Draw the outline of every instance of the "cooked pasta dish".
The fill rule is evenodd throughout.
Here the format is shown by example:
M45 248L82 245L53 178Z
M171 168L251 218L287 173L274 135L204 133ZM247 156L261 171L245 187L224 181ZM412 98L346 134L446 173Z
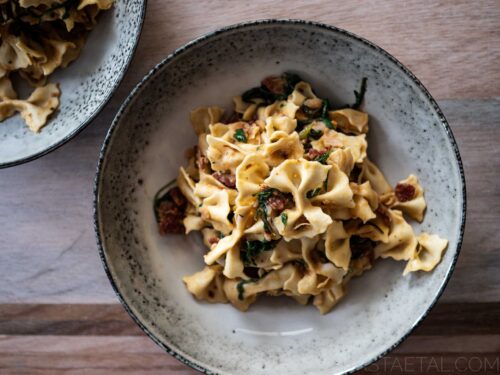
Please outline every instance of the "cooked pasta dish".
M161 234L200 232L207 250L204 256L205 269L182 278L188 290L198 299L213 303L230 303L244 312L261 294L290 296L301 304L312 303L323 314L328 313L344 295L349 280L372 268L378 257L407 262L403 274L418 271L430 271L439 263L448 241L424 232L416 236L406 217L422 222L426 205L423 190L416 176L412 174L392 187L377 166L367 156L368 115L359 110L366 87L366 78L362 83L354 104L333 108L327 99L319 98L308 84L292 73L264 78L260 87L252 88L234 99L234 111L227 116L222 108L212 107L197 108L191 114L191 121L199 142L188 154L187 166L180 168L177 179L159 191L154 200L154 210Z
M0 0L0 122L19 112L31 131L38 132L46 124L48 119L59 106L60 89L56 83L47 83L47 79L58 67L66 67L79 56L89 30L95 25L97 16L101 10L110 9L114 0ZM11 81L14 75L20 76L35 88L28 98L20 99Z

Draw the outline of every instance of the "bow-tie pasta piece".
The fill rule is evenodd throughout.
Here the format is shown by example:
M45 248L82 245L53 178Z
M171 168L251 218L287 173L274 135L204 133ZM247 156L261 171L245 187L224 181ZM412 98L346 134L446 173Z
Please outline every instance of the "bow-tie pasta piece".
M333 263L336 267L341 268L346 271L348 271L351 258L351 251L349 242L350 236L345 230L342 221L334 220L327 230L325 238L325 254L329 261Z
M300 294L305 294L316 295L332 285L337 285L341 284L343 278L346 273L344 269L337 267L327 259L324 253L316 247L319 238L302 238L302 255L307 265L305 275L298 283L298 290Z
M313 237L324 232L332 220L328 215L324 213L320 207L313 206L307 195L311 191L323 185L331 166L326 166L316 162L307 161L303 159L297 160L286 160L277 167L272 170L270 175L265 181L266 186L276 189L279 191L292 194L295 206L296 207L282 211L287 215L286 225L280 216L274 218L273 222L279 233L288 241L295 238Z
M204 199L216 194L221 191L226 191L228 196L229 205L232 206L234 205L238 193L235 189L229 188L218 180L216 177L218 176L217 173L210 175L203 173L200 176L200 180L196 184L193 192L195 196Z
M66 41L61 39L56 35L51 35L48 37L41 37L37 48L33 47L33 42L29 47L23 40L18 44L19 48L23 49L30 58L31 61L29 66L20 71L21 76L27 80L33 85L39 86L45 84L47 77L51 74L59 67L66 67L72 61L77 58L83 45L83 41L79 43L73 43L73 41Z
M179 174L177 178L177 184L179 188L184 196L192 206L197 207L201 204L201 200L195 193L196 184L183 167L179 167Z
M0 26L0 35L1 39L0 50L0 68L5 72L7 72L25 68L31 64L31 60L29 56L25 50L19 46L20 38L13 35L8 32L6 28Z
M223 272L224 276L231 279L238 278L245 278L247 277L244 272L244 265L241 259L240 254L240 250L237 246L233 246L226 254L224 268Z
M317 101L322 102L322 100L317 97L314 93L309 83L303 82L298 82L290 96L289 100L298 107L300 107L304 105L306 101L310 100L311 101Z
M211 265L233 248L238 245L244 233L244 231L252 217L248 216L249 209L248 212L242 212L234 217L234 221L235 223L233 228L229 235L225 236L218 241L215 247L210 250L204 257L204 260L207 265Z
M227 190L220 190L206 198L202 201L202 205L199 209L201 216L204 221L211 222L214 228L225 235L229 234L233 228L233 223L228 218L231 211L229 203L229 196Z
M266 136L266 143L271 143L276 141L281 138L285 137L292 133L295 129L297 125L297 121L287 116L283 115L275 115L271 117L268 117L265 122Z
M302 244L300 240L293 240L288 242L281 240L277 245L272 252L269 259L272 264L274 269L277 269L282 267L286 264L293 261L297 261L302 259Z
M332 205L338 207L354 207L355 204L353 200L353 192L350 186L348 177L340 169L336 164L332 164L322 188L324 191L315 196L310 200L314 203L319 203L323 205Z
M192 213L188 212L187 211L186 216L183 220L183 224L185 228L185 233L187 234L191 232L192 231L200 231L207 225L205 221L199 216L195 213L194 212Z
M278 243L274 244L274 247L266 251L262 251L261 253L254 257L254 266L265 271L266 272L279 269L285 266L285 264L295 261L302 261L302 245L300 240L293 240L289 242L282 240L278 240Z
M264 121L271 117L276 116L285 116L291 119L295 119L298 108L293 102L289 101L278 101L274 103L265 107L259 107L257 110L257 116L259 120Z
M325 290L319 294L315 296L314 295L313 304L320 312L323 315L329 312L339 301L343 297L345 293L343 285L332 285L329 289Z
M223 287L224 277L222 274L222 267L219 265L214 265L210 266L207 266L202 270L190 276L185 276L183 280L189 292L195 296L199 300L204 300L211 303L222 303L227 302Z
M205 133L209 133L209 125L214 124L219 122L224 113L224 109L218 107L212 106L214 107L199 107L192 111L191 110L190 117L191 123L196 134L199 135Z
M304 150L299 138L299 135L295 132L289 135L283 136L274 142L269 144L262 145L262 154L265 158L267 163L272 167L278 166L285 161L291 159L297 159L302 157Z
M253 103L244 102L241 96L233 97L233 102L235 107L234 112L240 115L243 121L250 121L256 118L261 118L257 114L258 110L262 108L261 106L264 100L260 99L253 99Z
M211 135L217 138L219 138L231 143L246 143L254 145L259 145L261 142L260 134L264 124L258 121L251 124L241 121L229 124L217 123L209 126L209 130Z
M299 267L294 267L291 276L287 279L283 285L283 290L280 290L268 292L269 295L285 295L293 298L298 303L303 305L307 304L311 296L308 294L301 294L299 291L299 283L303 277L303 270Z
M379 198L376 192L371 188L371 184L367 181L362 184L351 183L350 186L353 192L354 196L354 207L350 209L352 216L361 219L365 223L370 220L376 218L375 210L377 210L379 203Z
M423 233L418 236L418 248L413 257L408 262L403 272L404 276L410 272L421 271L429 272L434 269L441 259L444 252L448 245L448 241L439 237L438 235L430 235L426 233Z
M338 149L336 148L345 149L349 149L351 153L355 163L361 163L366 157L367 143L365 134L357 135L356 136L344 134L331 129L325 128L323 136L319 140L311 142L313 148L320 151Z
M17 99L17 94L13 88L12 84L9 78L5 76L5 77L0 78L0 102L5 101L12 99ZM5 107L0 113L0 121L11 116L15 113L15 109L12 107L9 108Z
M373 189L376 192L381 195L392 191L392 187L387 181L383 174L376 165L367 158L365 158L363 162L359 176L358 182L362 183L368 180Z
M391 207L400 210L405 214L418 221L422 222L426 206L422 188L418 181L417 177L411 174L407 179L400 181L395 188L395 194L396 200Z
M254 281L250 280L233 280L229 279L225 281L224 286L225 293L229 301L237 308L243 311L247 310L250 304L254 302L258 294L265 292L280 290L285 288L287 281L295 277L296 269L297 265L289 264L284 267L270 272L261 278Z
M208 134L206 138L208 145L207 156L214 171L230 171L234 172L238 166L242 162L246 155L255 153L257 149L257 145L244 144L240 143L236 144L225 140L221 138L214 137Z
M269 175L269 168L261 155L256 154L246 156L242 163L236 168L236 186L238 193L236 204L239 206L250 206L254 204L256 200L255 194L259 192L264 181Z
M364 134L368 132L368 114L360 111L349 108L333 111L329 111L329 117L335 127L345 133L350 134Z
M376 217L372 219L365 223L360 222L356 221L351 222L349 226L349 233L352 235L357 235L362 237L367 238L375 242L379 242L386 243L389 241L389 234L390 230L391 220L387 212L387 208L383 206L379 206L375 213Z
M192 194L197 198L194 202L201 202L197 205L195 204L203 220L207 222L211 222L214 228L225 234L229 234L233 227L233 223L227 218L231 211L231 205L233 205L236 198L237 193L235 190L227 188L212 176L206 174L202 174L199 182L195 184ZM186 190L182 186L181 191ZM191 202L190 198L187 199Z
M39 132L42 127L46 124L48 117L59 107L59 101L60 91L57 85L53 84L49 84L42 87L36 88L27 100L19 100L15 99L5 100L0 102L0 121L12 114L12 111L18 111L29 127L34 133Z
M11 81L8 77L3 77L1 78L0 79L0 100L16 99L17 98L17 94L13 88Z
M414 256L417 245L417 240L412 228L404 219L401 211L389 209L388 212L391 222L391 227L387 243L379 243L375 248L375 257L387 258L389 257L395 260L409 260Z
M341 171L346 175L349 176L353 169L355 164L354 159L350 150L351 149L336 149L328 156L328 164L336 164Z
M364 223L376 218L376 213L379 203L379 198L375 191L371 187L369 181L362 184L360 184L350 182L349 186L353 194L353 204L349 207L338 207L329 209L329 213L333 219L346 220L353 218L359 219Z

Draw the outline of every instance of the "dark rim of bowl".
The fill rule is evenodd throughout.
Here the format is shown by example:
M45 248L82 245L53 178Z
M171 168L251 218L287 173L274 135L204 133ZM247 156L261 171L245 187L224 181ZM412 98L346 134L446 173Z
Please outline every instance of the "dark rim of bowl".
M7 168L26 163L35 160L52 152L64 145L86 128L97 116L108 103L122 82L125 75L129 68L135 54L142 31L143 28L147 5L147 0L142 0L143 4L141 8L140 21L138 29L137 28L138 33L124 67L118 76L118 78L113 86L107 95L101 103L87 119L83 121L80 125L69 134L46 149L26 157L4 163L0 163L0 169Z
M116 295L126 311L135 322L157 345L183 363L203 373L210 374L215 373L178 353L153 334L133 311L123 297L114 279L106 257L99 227L98 198L102 170L108 146L112 140L113 134L123 114L142 88L146 85L150 78L165 65L182 53L216 36L233 31L263 25L302 25L311 26L344 35L364 44L382 55L398 66L414 83L423 93L431 104L445 130L454 152L460 173L463 199L461 223L459 236L454 256L444 279L432 302L401 338L393 344L369 360L344 372L344 374L350 374L365 368L388 354L404 341L431 311L442 294L454 270L462 246L466 215L466 191L464 170L458 147L450 127L437 103L424 86L409 69L393 56L380 47L365 39L345 30L329 25L312 21L296 19L265 19L240 23L221 28L197 38L177 49L154 67L135 87L123 103L116 115L109 129L101 149L97 166L94 184L94 227L100 257L107 275Z

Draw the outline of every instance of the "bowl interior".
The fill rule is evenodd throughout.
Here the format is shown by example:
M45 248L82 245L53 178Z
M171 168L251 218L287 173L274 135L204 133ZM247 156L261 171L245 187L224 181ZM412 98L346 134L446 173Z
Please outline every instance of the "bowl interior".
M0 168L29 160L67 141L89 122L106 103L120 82L132 57L134 49L139 37L144 14L145 0L132 0L130 1L116 1L110 10L102 12L95 27L91 32L79 58L67 67L59 69L49 78L49 82L59 83L61 91L60 106L44 128L37 134L30 131L22 118L18 114L0 123ZM21 97L27 97L33 88L26 89L27 94Z
M119 115L105 143L97 184L97 227L103 250L103 257L114 286L131 312L156 341L173 354L197 368L224 373L337 373L352 370L375 359L405 336L436 299L453 265L460 243L464 201L460 168L454 146L431 99L399 65L378 49L341 31L307 23L271 22L232 28L200 40L178 52L154 70L135 93ZM188 120L190 110L201 105L220 105L231 109L231 98L256 85L264 76L281 73L286 70L297 72L315 88L319 96L328 97L335 104L351 103L362 77L369 78L364 110L370 114L369 155L379 164L392 184L412 173L418 174L429 206L423 224L412 223L416 233L425 230L449 239L450 243L442 261L432 273L401 276L405 264L386 260L377 261L373 270L349 283L346 296L329 315L321 316L313 306L303 307L285 298L262 298L244 314L228 305L213 305L195 301L182 284L181 277L202 269L204 248L198 235L162 237L158 235L152 209L152 199L157 189L177 175L178 167L185 164L184 150L197 142Z

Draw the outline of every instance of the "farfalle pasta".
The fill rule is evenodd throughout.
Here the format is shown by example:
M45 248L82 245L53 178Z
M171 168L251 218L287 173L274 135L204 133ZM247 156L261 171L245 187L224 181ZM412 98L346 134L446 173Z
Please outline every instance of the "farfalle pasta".
M87 35L95 24L98 13L111 7L114 0L0 0L0 122L19 112L31 131L38 133L46 123L48 119L59 106L60 91L58 85L47 83L48 77L59 67L66 67L79 56ZM19 99L11 81L17 75L36 88L27 99Z
M329 312L345 294L348 281L372 268L376 259L390 258L407 263L403 274L418 271L431 271L439 262L447 246L447 240L425 233L416 236L405 215L422 222L426 206L423 190L416 176L410 175L392 188L380 169L367 157L369 116L359 109L366 86L365 78L354 105L336 109L316 95L310 85L294 74L286 73L281 76L265 78L260 87L251 89L234 99L234 110L229 114L219 107L197 108L191 114L191 121L198 138L198 145L188 152L188 166L180 168L175 187L161 189L153 203L161 234L200 231L207 249L204 270L182 278L188 290L198 299L213 303L228 302L244 312L261 294L290 296L301 304L312 303L323 314Z

